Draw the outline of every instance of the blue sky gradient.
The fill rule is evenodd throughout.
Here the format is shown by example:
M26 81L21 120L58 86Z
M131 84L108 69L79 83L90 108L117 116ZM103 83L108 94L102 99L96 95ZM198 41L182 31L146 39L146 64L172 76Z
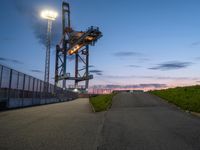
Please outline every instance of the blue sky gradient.
M71 13L72 27L76 30L86 30L90 25L99 26L104 35L97 43L95 47L91 47L90 54L90 64L95 66L90 69L101 71L101 75L95 75L95 79L92 80L90 85L104 85L111 84L116 85L151 84L165 84L170 87L172 86L198 84L200 71L200 8L200 1L196 0L128 0L124 1L106 0L87 0L81 1L68 0L71 6ZM40 11L45 8L51 8L59 12L59 16L53 25L54 34L53 39L54 43L58 42L61 30L60 26L61 20L61 5L62 1L48 0L36 0L32 1L22 0L2 0L0 7L1 26L0 31L0 63L18 70L32 75L43 80L44 72L45 48L42 41L41 35L45 35L46 22L39 17ZM51 79L54 75L55 48L52 47L51 54ZM19 61L18 63L10 60L15 60ZM34 72L31 70L39 70Z

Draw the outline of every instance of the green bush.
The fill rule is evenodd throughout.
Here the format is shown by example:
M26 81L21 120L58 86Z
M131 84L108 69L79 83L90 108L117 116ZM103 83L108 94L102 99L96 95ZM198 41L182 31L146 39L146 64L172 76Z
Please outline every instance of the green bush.
M151 91L150 93L154 94L168 101L169 102L174 104L185 110L187 110L195 112L200 112L200 86L196 85L198 86L182 87L173 88L164 90L159 90Z
M104 111L109 109L111 107L112 103L112 99L114 95L115 94L109 94L107 95L99 95L94 97L90 97L90 102L92 105L96 113L97 112Z

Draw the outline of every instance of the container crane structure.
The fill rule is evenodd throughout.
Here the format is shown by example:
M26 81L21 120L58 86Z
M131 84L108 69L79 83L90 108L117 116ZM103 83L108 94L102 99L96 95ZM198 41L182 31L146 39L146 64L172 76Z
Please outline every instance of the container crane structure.
M56 47L55 71L55 83L57 86L59 81L62 81L62 87L66 89L66 80L70 80L74 81L74 89L78 89L78 83L84 81L85 81L84 90L87 90L89 85L89 79L93 79L93 75L90 75L89 70L89 45L94 46L97 41L102 37L102 33L99 29L98 27L92 27L94 26L89 27L86 31L75 31L75 30L71 28L70 11L70 7L69 3L63 1L62 6L62 37L60 42ZM71 76L71 74L67 72L67 62L68 56L73 56L75 61L74 76Z

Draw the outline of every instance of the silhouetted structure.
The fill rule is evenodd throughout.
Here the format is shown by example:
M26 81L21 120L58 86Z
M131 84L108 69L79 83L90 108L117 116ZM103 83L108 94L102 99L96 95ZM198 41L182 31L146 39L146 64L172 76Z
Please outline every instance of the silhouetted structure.
M55 85L59 85L58 84L59 81L63 81L63 88L66 88L66 80L73 80L75 81L74 88L78 88L78 83L82 81L85 81L85 90L88 89L89 80L93 78L93 76L89 74L89 45L94 45L99 38L102 37L102 33L100 32L98 27L91 27L87 30L83 32L84 31L76 31L71 28L70 19L70 7L68 3L64 2L63 1L62 8L62 22L63 30L62 34L63 34L61 42L56 47L56 53L55 74ZM70 73L67 73L67 56L71 56L69 55L73 55L75 60L75 72L73 77Z

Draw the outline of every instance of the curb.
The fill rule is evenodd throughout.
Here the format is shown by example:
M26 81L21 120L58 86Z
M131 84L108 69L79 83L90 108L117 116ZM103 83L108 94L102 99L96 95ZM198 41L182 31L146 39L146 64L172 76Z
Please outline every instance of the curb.
M194 112L188 112L191 114L195 116L200 117L200 113Z
M89 101L90 107L91 107L93 112L96 112L93 106L90 101L90 98Z

